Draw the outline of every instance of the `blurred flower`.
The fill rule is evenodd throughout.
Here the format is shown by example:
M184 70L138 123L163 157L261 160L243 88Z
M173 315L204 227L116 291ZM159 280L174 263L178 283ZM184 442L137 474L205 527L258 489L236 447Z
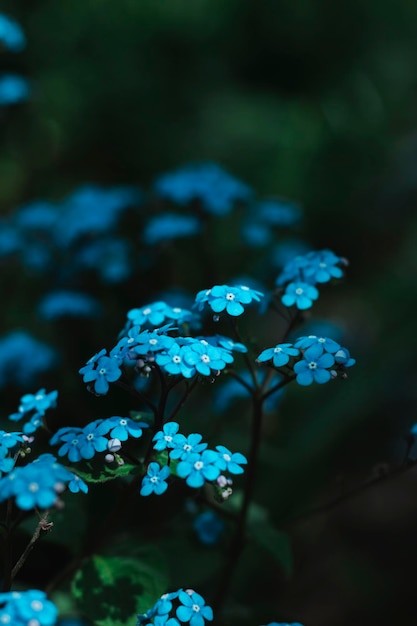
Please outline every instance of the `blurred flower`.
M7 49L12 52L21 52L24 48L26 44L26 38L19 24L13 19L3 13L0 13L0 40Z
M110 238L106 237L86 242L74 255L72 261L73 265L82 269L88 269L95 270L104 282L111 283L117 283L126 280L131 272L131 250L130 243L126 240L119 238Z
M12 331L0 339L0 387L11 383L22 387L26 387L34 382L40 374L49 370L56 364L57 358L57 352L46 344L34 338L24 331Z
M49 321L58 319L64 317L89 318L98 316L101 311L101 307L97 300L89 295L78 292L66 291L56 291L48 294L42 299L38 306L39 315L44 319Z
M225 215L232 210L236 202L245 202L251 199L253 192L247 185L232 176L213 162L189 165L172 172L164 174L157 178L154 184L155 191L161 196L178 204L184 205L196 200L200 201L202 208L208 212L217 215Z
M203 544L210 545L215 545L224 531L225 525L222 519L213 511L209 510L201 513L196 516L193 522L193 527L199 539Z
M13 74L3 74L0 78L0 106L5 106L19 103L27 99L30 94L30 89L29 82L21 76Z
M144 229L142 237L144 243L148 245L153 245L161 241L165 241L183 237L189 237L198 234L201 229L201 223L198 217L190 215L182 215L171 213L164 213L153 217L148 221Z

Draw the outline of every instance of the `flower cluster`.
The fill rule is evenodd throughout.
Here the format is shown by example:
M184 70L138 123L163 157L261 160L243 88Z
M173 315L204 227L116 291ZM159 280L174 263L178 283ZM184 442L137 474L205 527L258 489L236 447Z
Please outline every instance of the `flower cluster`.
M56 402L58 394L56 390L46 393L46 389L41 389L34 394L26 394L21 397L19 406L17 412L9 415L9 420L14 421L19 421L22 419L30 420L23 425L23 432L26 434L33 434L42 424L42 419L48 409L56 407Z
M233 317L239 316L245 311L245 306L255 301L260 301L264 294L245 285L237 285L233 286L225 285L216 285L211 288L199 291L196 296L195 305L200 311L204 309L206 305L216 314L224 312Z
M29 510L36 507L42 509L49 508L55 504L60 493L64 491L67 486L73 492L79 491L79 480L76 480L75 475L65 467L57 462L56 458L50 454L43 454L31 463L21 467L16 467L6 476L0 479L0 503L11 497L15 498L16 506L23 510Z
M192 589L179 589L178 591L164 594L157 601L145 614L138 615L137 626L146 626L152 624L156 626L179 626L183 623L187 623L191 626L204 626L206 620L213 621L213 612L210 606L206 605L204 598Z
M114 416L106 419L99 419L87 424L84 428L78 427L64 427L59 429L50 440L50 445L60 445L58 452L58 457L67 456L70 462L78 462L82 460L89 460L93 458L97 452L104 452L108 453L112 456L112 452L119 452L122 446L122 442L127 440L129 437L140 438L143 433L143 429L148 427L148 424L125 417ZM113 462L114 457L105 459Z
M223 472L236 475L244 472L242 465L247 463L246 457L240 453L233 453L225 447L221 445L216 446L216 450L210 450L207 443L203 442L201 434L195 433L185 436L179 432L179 424L175 422L167 422L162 429L155 434L153 438L155 451L160 452L168 450L169 458L178 462L175 471L178 477L185 479L187 485L193 488L202 487L206 481L213 483L219 479ZM160 469L158 463L151 463L148 469L148 473L143 482L141 494L146 495L153 493L163 493L167 487L162 486L169 474L169 467L167 473L166 466ZM221 483L215 483L220 487ZM227 482L223 486L227 486Z
M310 308L319 295L319 292L315 285L326 283L333 279L340 279L343 275L343 268L348 263L345 259L336 255L330 250L325 249L320 251L311 251L303 255L296 256L286 263L275 283L280 287L285 287L284 295L281 298L282 303L287 307L296 306L298 309L303 310Z
M0 609L0 623L15 626L54 626L56 623L58 611L55 605L49 600L44 592L39 590L28 590L16 592L18 591L0 593L0 603L2 606Z
M348 350L330 338L311 335L296 340L294 344L288 343L278 344L274 347L264 350L257 358L258 362L271 362L275 368L286 367L295 374L297 383L306 387L314 382L321 384L328 382L338 376L345 378L346 374L345 369L355 364L355 359L351 358Z
M203 163L184 167L172 172L160 176L154 183L154 190L160 196L180 205L186 205L194 201L199 201L201 208L206 212L221 216L229 213L238 202L248 202L252 197L254 192L245 184L238 180L214 163Z
M139 308L131 309L127 314L127 324L124 330L128 330L133 326L148 327L152 329L159 328L163 324L173 322L177 326L181 326L185 324L194 324L199 321L195 313L186 309L179 307L172 307L163 301L158 301Z

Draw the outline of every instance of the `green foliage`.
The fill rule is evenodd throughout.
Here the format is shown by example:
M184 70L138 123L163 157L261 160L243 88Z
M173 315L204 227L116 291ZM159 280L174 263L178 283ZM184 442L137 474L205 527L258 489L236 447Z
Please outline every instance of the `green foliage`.
M168 580L164 563L156 549L152 548L142 548L136 556L105 556L93 555L76 574L72 582L72 592L81 611L97 626L131 626L135 621L136 615L147 610L167 588ZM132 546L131 553L136 552Z

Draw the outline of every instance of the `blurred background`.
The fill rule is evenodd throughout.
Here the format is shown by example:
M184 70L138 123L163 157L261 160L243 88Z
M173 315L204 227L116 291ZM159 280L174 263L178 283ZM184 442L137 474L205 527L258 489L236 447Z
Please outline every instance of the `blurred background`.
M350 261L345 282L324 292L311 317L332 326L358 360L347 380L325 388L291 389L279 412L280 428L272 411L264 428L276 447L264 451L259 478L279 469L273 481L260 480L258 499L273 510L274 521L293 536L295 571L287 581L271 561L258 563L255 553L246 554L234 592L237 599L263 597L250 622L278 619L314 626L365 624L416 624L414 566L417 555L417 475L412 468L310 517L303 514L361 485L376 473L398 467L407 459L407 433L416 417L415 306L417 299L417 4L404 0L298 0L82 0L2 0L0 10L21 24L27 43L18 54L6 47L0 57L0 72L26 78L29 92L0 106L0 283L3 301L0 328L0 379L3 417L15 410L21 394L39 387L59 388L62 400L55 426L97 418L97 401L86 393L76 370L101 347L112 347L128 311L180 288L181 305L197 290L255 271L255 278L271 290L279 268L280 243L298 251L301 240L312 249L330 248ZM149 236L149 218L166 210L153 192L157 176L194 162L215 162L245 184L260 198L278 197L285 205L301 207L303 218L290 234L287 228L253 239L250 233L257 214L235 211L195 239ZM92 298L78 305L79 315L58 313L44 298L65 288ZM94 230L100 237L79 243L79 216L90 211L98 216ZM59 246L50 240L51 207L61 217ZM98 405L120 411L121 396L115 394ZM122 207L124 216L101 223L106 201L111 215ZM256 586L250 575L262 571ZM205 259L195 261L204 247ZM273 331L273 318L265 326Z

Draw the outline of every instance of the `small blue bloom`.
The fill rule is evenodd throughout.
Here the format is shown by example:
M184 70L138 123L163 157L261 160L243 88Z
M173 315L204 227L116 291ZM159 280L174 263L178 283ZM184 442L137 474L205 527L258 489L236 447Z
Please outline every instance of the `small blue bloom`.
M89 295L78 292L68 291L55 291L46 295L41 301L38 306L39 315L44 319L49 321L59 319L64 317L87 318L93 318L98 316L101 311L101 307L97 300Z
M50 445L56 445L60 443L64 444L58 449L58 456L63 456L68 455L68 459L72 462L79 462L82 458L79 448L83 431L83 429L78 427L64 427L57 431L50 440Z
M224 285L216 285L210 289L200 291L196 297L195 304L201 311L206 302L215 313L225 312L232 316L240 316L244 311L244 305L250 304L254 300L259 301L263 297L263 293L255 290L245 285L234 286Z
M323 352L323 348L318 343L309 348L304 352L303 359L294 364L294 372L296 375L296 382L303 386L307 386L315 382L321 384L329 382L333 376L329 370L334 364L335 360L332 354Z
M42 388L34 394L26 394L21 397L18 413L8 417L13 421L17 421L23 417L29 412L34 411L40 415L44 415L48 409L56 407L56 402L58 394L57 389L46 394L46 390Z
M81 491L84 493L88 493L88 486L83 479L82 479L77 475L73 473L73 478L69 481L68 485L68 489L73 493L78 493Z
M214 545L218 543L220 537L224 531L225 525L222 519L213 511L207 510L197 515L193 522L193 527L200 541L206 545Z
M269 348L263 351L257 358L257 362L264 362L272 360L274 367L281 367L289 363L290 357L297 356L299 355L299 350L290 343L285 343L283 344L278 344L273 348Z
M169 374L174 375L181 375L186 378L191 378L196 373L196 369L188 364L184 358L189 351L189 346L181 346L177 343L175 343L164 353L158 353L156 356L156 363Z
M129 418L115 416L108 418L102 422L110 429L109 433L111 438L115 438L125 442L129 437L138 438L142 436L143 428L147 428L149 426L144 422L137 422Z
M96 420L88 424L83 429L79 436L79 441L78 448L81 458L85 459L89 459L93 458L96 452L102 452L107 450L108 440L104 435L109 432L109 426L106 420Z
M13 216L13 221L21 231L24 231L28 236L35 232L39 232L43 234L51 232L59 219L59 211L57 206L48 201L42 200L35 200L18 208Z
M113 284L119 283L127 279L131 273L131 260L132 250L129 242L124 239L112 237L102 237L102 238L85 242L72 258L72 266L82 271L86 269L96 271L103 282Z
M220 445L215 447L219 454L218 458L216 463L221 471L227 471L235 475L243 473L244 471L242 467L239 467L243 464L247 464L247 459L243 454L239 453L233 453L224 446Z
M176 615L181 622L189 622L190 626L204 626L206 620L210 621L213 620L213 612L210 606L205 605L205 601L202 596L197 593L190 590L190 593L183 591L179 594L179 599L182 605L177 608Z
M166 449L170 449L174 447L174 438L177 434L179 429L179 424L175 422L167 422L163 427L163 429L159 431L154 435L153 440L155 442L154 449L158 451L162 451Z
M185 363L190 366L195 368L198 373L204 376L210 376L214 372L220 371L226 367L226 364L232 362L233 358L230 353L225 350L217 349L205 342L204 343L197 341L192 344L186 352L184 356Z
M313 286L304 282L295 282L293 283L289 283L286 288L285 293L281 298L283 304L288 307L295 305L298 309L303 310L310 308L315 300L318 298L319 294L318 290Z
M355 359L350 357L350 353L348 349L341 347L338 351L334 353L334 356L336 364L343 366L344 368L353 366L356 362L356 360Z
M13 331L0 338L0 387L9 384L15 384L21 387L27 387L35 382L40 374L50 370L57 363L57 355L56 351L43 342L39 341L24 331Z
M0 12L0 40L7 49L12 52L21 52L24 48L26 44L26 38L20 26L15 20Z
M96 355L89 360L86 365L79 370L79 373L83 375L83 381L87 383L94 383L93 387L96 394L101 395L107 394L109 387L109 382L114 382L118 380L122 374L120 367L120 363L119 359L113 356L109 357L97 353L101 356Z
M252 198L253 192L247 185L238 180L214 163L203 163L186 166L170 173L164 174L155 181L154 189L160 196L180 205L185 205L195 201L199 201L201 208L209 213L221 216L229 213L238 202L246 202Z
M319 251L310 251L303 255L296 256L287 262L277 280L277 284L281 286L288 282L305 282L312 285L327 282L333 278L341 278L343 275L343 271L340 266L345 266L348 262L343 258L337 256L329 250L323 250Z
M160 495L165 492L168 487L166 480L170 474L170 470L169 466L164 466L161 468L157 462L151 462L148 467L147 472L142 481L142 486L140 491L140 495L147 496L153 493Z
M28 81L24 78L18 75L12 74L3 74L0 78L0 106L5 106L19 103L27 99L30 94L30 89Z
M168 241L179 238L194 236L200 232L202 226L198 217L191 215L183 215L171 213L164 213L152 217L145 226L143 234L143 240L146 245L154 245L162 241Z
M167 317L167 312L170 307L164 301L158 301L151 304L135 309L130 310L127 315L128 320L133 324L131 325L143 326L147 323L153 327L157 327L161 326Z
M178 433L172 439L169 446L171 449L169 454L170 458L175 459L186 460L189 454L193 452L200 453L208 447L207 443L202 442L202 435L195 433L188 435L188 437Z
M299 223L302 217L302 213L299 206L286 200L270 198L271 199L265 199L257 203L254 208L258 220L271 226L282 227L291 227Z
M334 354L341 349L340 344L331 339L327 337L319 337L315 335L311 335L307 336L301 337L295 341L294 346L304 350L314 345L320 345L324 351L329 353Z
M205 450L201 453L190 453L185 460L180 461L177 467L177 473L181 478L185 478L187 485L193 488L197 488L202 487L205 481L214 481L220 474L220 470L217 464L219 456L218 453L212 450Z

